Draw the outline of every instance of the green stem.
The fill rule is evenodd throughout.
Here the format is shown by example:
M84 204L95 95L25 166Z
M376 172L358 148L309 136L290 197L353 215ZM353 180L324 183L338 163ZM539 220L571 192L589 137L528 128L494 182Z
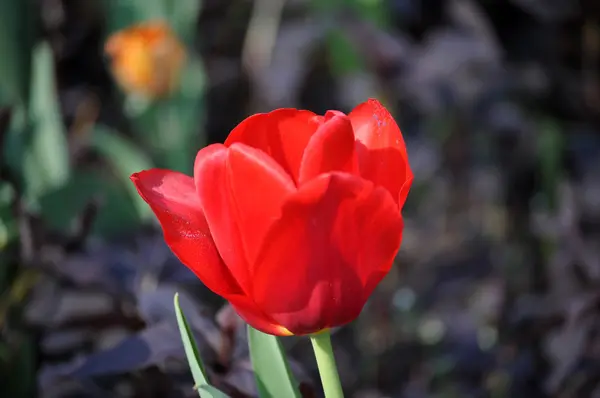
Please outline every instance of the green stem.
M311 341L315 355L323 387L326 398L342 398L344 397L332 348L329 329L324 331L310 336Z

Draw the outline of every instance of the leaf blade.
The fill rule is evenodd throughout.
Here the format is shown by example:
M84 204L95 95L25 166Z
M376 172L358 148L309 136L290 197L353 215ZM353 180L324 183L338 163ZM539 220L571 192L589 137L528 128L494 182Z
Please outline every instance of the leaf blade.
M177 292L174 297L174 303L176 316L179 329L185 352L195 384L195 386L201 398L225 398L229 396L209 384L204 365L201 359L198 348L188 323L179 304L179 295Z
M31 97L29 107L30 133L23 158L23 172L29 198L35 200L44 193L62 186L68 181L71 171L69 151L65 128L63 123L57 95L54 71L54 59L49 43L43 41L33 49L33 56L31 90Z
M250 354L254 370L257 387L260 397L287 397L302 398L298 388L299 384L293 375L291 371L288 363L281 343L277 337L263 333L249 326L248 327L248 341L250 349Z
M206 384L207 385L202 385L198 387L198 391L200 392L203 397L202 392L203 392L208 395L207 396L207 397L216 398L229 398L229 396L221 391L210 385Z
M115 131L104 126L96 126L92 138L92 145L108 162L112 167L116 175L127 189L138 213L141 220L147 221L152 219L153 214L150 208L139 195L134 185L130 183L129 177L132 173L153 168L154 166L150 158L135 145L124 137L120 135Z

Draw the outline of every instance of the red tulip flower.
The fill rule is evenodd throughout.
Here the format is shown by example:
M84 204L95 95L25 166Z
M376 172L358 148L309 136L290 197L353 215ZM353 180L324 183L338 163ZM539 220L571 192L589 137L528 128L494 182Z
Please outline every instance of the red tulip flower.
M178 258L194 272L209 289L228 300L246 322L260 331L275 335L310 334L348 323L357 317L373 290L389 271L401 243L403 227L401 212L413 179L402 134L391 115L378 101L372 99L359 105L348 115L330 110L322 117L306 110L280 109L246 118L232 131L224 144L214 144L199 150L195 161L193 178L174 171L155 169L135 173L131 177L140 195L151 207L161 224L166 242Z

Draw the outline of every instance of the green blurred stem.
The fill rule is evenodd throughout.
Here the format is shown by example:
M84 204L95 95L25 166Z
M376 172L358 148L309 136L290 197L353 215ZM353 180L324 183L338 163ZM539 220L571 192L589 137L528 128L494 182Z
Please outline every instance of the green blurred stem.
M311 341L315 355L323 387L326 398L343 398L343 393L331 344L331 335L329 330L324 331L310 336Z

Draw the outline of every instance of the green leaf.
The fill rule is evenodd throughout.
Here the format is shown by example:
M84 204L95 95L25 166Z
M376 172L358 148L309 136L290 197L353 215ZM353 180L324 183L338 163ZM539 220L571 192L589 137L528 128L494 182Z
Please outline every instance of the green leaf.
M126 187L109 174L98 170L90 170L82 169L74 172L72 177L66 185L54 191L48 193L40 198L40 207L42 219L45 225L56 231L69 231L72 226L73 219L81 213L87 203L93 199L99 199L100 205L92 227L92 234L107 237L115 237L134 231L139 227L140 221L137 210ZM69 202L69 206L64 205Z
M390 17L390 12L387 0L311 0L309 3L312 13L322 16L331 17L336 17L340 10L347 9L354 11L354 15L379 27L385 27L389 25Z
M179 302L179 295L175 293L174 300L174 304L178 325L185 351L195 384L198 392L201 398L223 398L228 396L214 387L209 385L204 365L200 356L199 351L190 328L181 309Z
M158 134L160 135L161 148L165 148L163 159L167 168L190 174L193 170L193 164L198 149L205 145L206 141L202 135L205 118L204 96L205 88L205 72L201 60L197 57L191 56L182 74L181 90L166 103L160 105L159 117L160 121Z
M163 0L109 0L104 3L106 9L108 32L111 33L117 30L122 29L134 24L149 20L166 19L167 15L167 11ZM170 0L177 3L180 0Z
M546 198L547 204L551 210L555 210L557 206L557 191L560 180L562 177L562 158L564 143L563 134L559 125L555 120L549 119L545 119L540 122L540 133L537 137L537 153L542 183L542 190Z
M335 12L343 7L346 0L311 0L309 3L311 9L313 13L318 14L331 14Z
M0 182L0 253L4 250L6 246L18 236L18 230L17 223L13 216L12 207L12 201L14 200L15 194L13 187L8 183L4 182ZM2 279L0 276L0 288L2 285ZM2 264L0 264L0 268L2 268Z
M282 397L299 398L301 397L298 387L299 383L295 379L290 369L281 343L277 337L263 333L249 326L248 327L248 338L251 358L255 374L259 396L263 398L268 397L278 398Z
M2 59L0 63L0 104L6 105L25 104L29 102L30 86L31 54L34 39L34 22L36 14L33 1L22 1L0 0L0 52Z
M176 1L168 0L163 0L165 4L165 9L168 9L170 23L176 33L182 41L189 45L191 45L195 37L194 33L197 25L197 19L199 15L202 3L201 0L180 0Z
M148 220L152 219L152 212L150 208L139 195L135 187L130 180L131 174L137 172L153 168L153 164L147 155L143 152L131 142L117 132L105 126L95 126L92 138L92 145L106 160L112 168L116 176L124 185L128 191L141 220Z
M204 105L205 79L205 72L201 61L198 57L190 55L182 74L181 89L169 98L151 103L144 108L140 106L134 112L134 107L130 106L128 114L135 124L136 137L147 146L149 152L156 163L156 166L189 174L193 173L193 165L197 150L207 143L202 133L205 119ZM130 104L134 103L132 97Z
M329 32L327 39L329 56L331 61L332 69L335 76L339 76L365 70L365 63L356 49L355 44L350 41L343 31L334 29Z
M202 385L198 387L198 391L199 391L201 396L203 397L220 398L229 398L229 396L221 391L210 385L206 384L207 385Z
M19 183L25 187L23 173L24 154L27 148L26 142L28 125L27 114L27 107L24 105L18 105L12 108L13 114L12 113L8 128L5 133L4 141L0 143L2 145L0 157L1 161L1 167L6 167L11 170L12 174L19 179Z
M175 294L174 299L174 303L178 325L185 351L192 373L195 382L197 386L208 385L208 379L206 375L204 366L200 357L198 348L194 339L188 323L180 307L179 300L179 295Z
M36 365L36 345L34 339L30 336L26 334L22 334L17 344L12 347L12 359L7 366L9 373L2 376L6 376L6 384L3 384L3 394L12 398L25 398L35 396L36 374L35 375Z
M359 15L365 20L380 28L387 28L390 24L390 16L392 15L388 7L388 2L384 0L354 0L351 5L357 15Z
M22 171L26 186L26 191L29 198L34 200L47 191L63 185L68 179L70 174L69 153L65 129L56 92L53 54L49 44L44 41L34 49L33 56L32 85L31 98L28 115L29 119L29 129L20 132L27 135Z
M204 95L207 84L206 72L202 61L200 57L192 54L188 54L188 60L186 65L182 72L181 81L181 96L186 100L191 100L195 102L202 98Z
M309 4L313 13L326 20L332 22L332 26L329 30L326 38L329 61L334 75L339 76L360 72L365 70L367 65L355 44L347 36L344 30L336 26L335 20L337 19L340 10L347 9L354 11L354 14L363 20L378 27L383 28L389 25L389 11L385 0L311 0Z

